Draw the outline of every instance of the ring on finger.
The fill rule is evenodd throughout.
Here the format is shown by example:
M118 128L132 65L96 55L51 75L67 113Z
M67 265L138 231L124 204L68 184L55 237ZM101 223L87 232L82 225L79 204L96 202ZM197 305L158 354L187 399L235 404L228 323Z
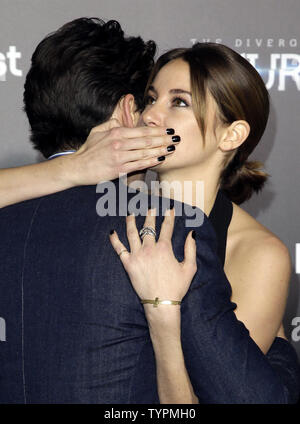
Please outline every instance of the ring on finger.
M127 249L122 249L124 250L121 250L119 254L118 253L119 257L123 254L121 253L128 252L129 253Z
M150 235L154 236L155 239L156 237L156 233L155 229L149 226L145 227L144 227L140 230L139 234L142 239L143 239L145 235Z

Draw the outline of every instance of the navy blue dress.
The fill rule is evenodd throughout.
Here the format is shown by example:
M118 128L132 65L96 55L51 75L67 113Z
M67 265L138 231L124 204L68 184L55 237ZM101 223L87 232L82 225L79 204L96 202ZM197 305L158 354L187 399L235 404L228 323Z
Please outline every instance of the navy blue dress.
M182 337L183 349L187 368L195 391L201 403L270 403L274 404L283 403L296 403L299 398L300 376L300 369L296 351L288 341L277 336L265 356L251 338L247 329L242 322L238 321L233 311L236 307L235 303L231 302L231 286L225 277L217 280L201 281L197 274L182 305ZM220 262L215 264L216 268L224 266L226 249L227 233L232 216L233 209L232 202L219 190L216 200L209 216L209 220L214 229L216 237L216 249ZM197 256L198 268L201 264ZM201 247L201 239L197 241Z

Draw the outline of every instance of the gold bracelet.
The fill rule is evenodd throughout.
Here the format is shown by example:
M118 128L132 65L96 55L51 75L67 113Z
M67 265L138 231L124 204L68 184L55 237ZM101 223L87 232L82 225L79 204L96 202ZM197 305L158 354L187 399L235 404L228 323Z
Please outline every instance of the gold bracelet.
M142 304L153 304L153 307L158 307L158 304L173 305L180 305L181 303L181 301L163 300L159 300L158 296L157 298L156 296L155 300L144 299L142 300L141 301Z

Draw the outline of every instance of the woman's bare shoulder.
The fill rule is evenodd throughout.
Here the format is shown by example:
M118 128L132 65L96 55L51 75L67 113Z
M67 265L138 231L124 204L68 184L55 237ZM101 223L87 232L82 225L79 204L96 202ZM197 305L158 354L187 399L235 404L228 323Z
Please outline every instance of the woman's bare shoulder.
M282 319L285 309L289 283L291 266L290 256L287 248L283 242L273 233L240 207L234 204L232 220L228 230L225 266L224 269L232 289L231 300L237 304L236 314L238 319L264 339L260 329L269 330L270 334L285 337L282 323Z
M228 231L225 267L229 268L236 267L240 268L244 264L251 262L270 263L277 261L284 266L288 266L290 262L290 258L288 250L284 243L273 233L267 228L260 223L247 212L237 205L233 203L233 216Z

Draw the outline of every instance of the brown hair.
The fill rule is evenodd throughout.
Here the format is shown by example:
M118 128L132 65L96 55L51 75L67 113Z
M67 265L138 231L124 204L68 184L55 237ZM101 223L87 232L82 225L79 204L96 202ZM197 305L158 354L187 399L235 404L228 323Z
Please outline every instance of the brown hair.
M190 48L181 48L171 50L160 57L155 65L146 88L146 92L161 68L169 62L176 59L181 59L187 62L190 68L191 87L193 102L193 106L198 124L204 139L206 131L206 101L208 92L213 96L218 108L218 117L223 124L230 124L237 120L246 120L250 127L250 135L238 149L232 158L232 151L225 157L224 168L220 176L220 187L234 203L240 204L251 197L253 191L258 192L263 186L269 175L261 169L263 163L246 160L258 143L265 129L269 114L269 95L264 83L259 74L249 62L233 50L223 45L214 43L198 43Z

